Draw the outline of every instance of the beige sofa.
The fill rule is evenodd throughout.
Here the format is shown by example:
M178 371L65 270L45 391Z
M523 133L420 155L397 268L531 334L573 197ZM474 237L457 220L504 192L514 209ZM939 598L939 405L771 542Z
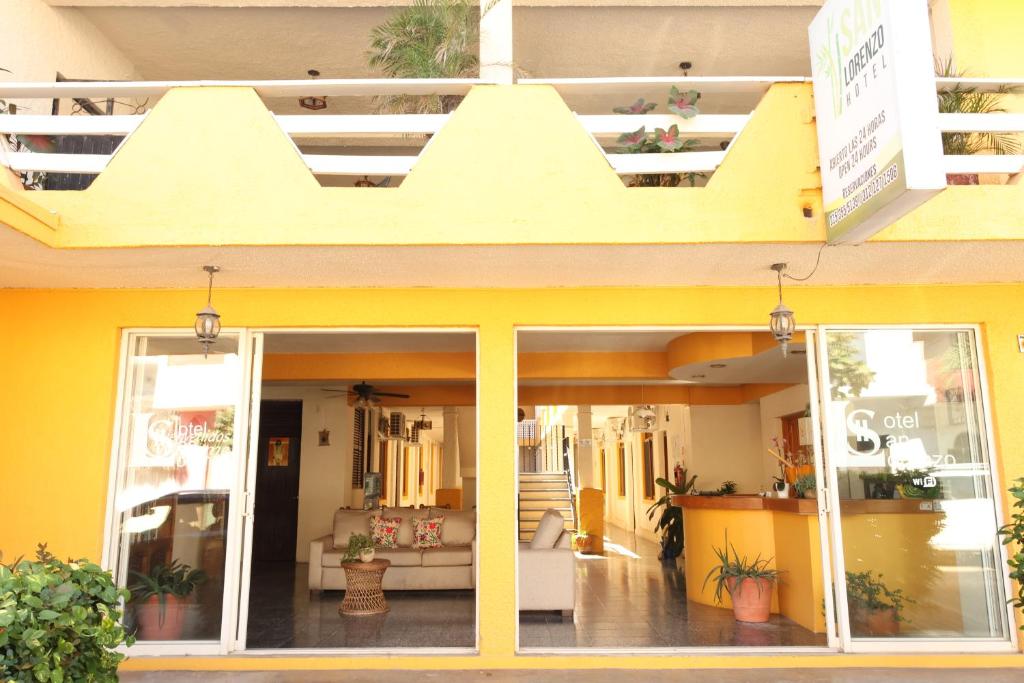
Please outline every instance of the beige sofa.
M563 517L555 510L548 510L541 519L532 542L519 544L518 563L519 611L561 611L564 616L571 616L575 606L575 589L576 579L575 554L571 547L571 538L569 532L563 530Z
M391 565L383 576L382 587L386 590L472 589L475 584L475 564L476 552L474 511L456 511L434 508L388 508L383 511L385 517L401 517L397 548L390 549L376 548L375 557L390 560ZM331 533L311 542L309 564L309 587L310 591L327 590L344 590L346 586L345 572L340 565L345 552L348 539L352 533L370 535L370 515L382 514L380 510L370 511L339 509L335 514ZM441 531L442 547L421 550L413 547L413 520L441 515L446 518Z

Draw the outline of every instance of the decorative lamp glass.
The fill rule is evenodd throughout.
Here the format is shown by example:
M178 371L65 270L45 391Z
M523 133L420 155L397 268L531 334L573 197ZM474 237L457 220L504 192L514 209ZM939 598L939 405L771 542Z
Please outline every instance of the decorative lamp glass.
M657 420L657 413L651 405L638 405L631 410L630 419L630 431L635 432L650 433L655 431Z
M793 311L786 306L781 301L770 314L770 329L772 334L776 341L780 343L784 356L788 356L788 345L793 336L795 329L795 319Z

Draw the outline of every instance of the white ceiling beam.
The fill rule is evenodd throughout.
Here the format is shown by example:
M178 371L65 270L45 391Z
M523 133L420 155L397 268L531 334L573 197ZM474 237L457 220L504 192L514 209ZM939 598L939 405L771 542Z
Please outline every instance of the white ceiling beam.
M276 119L284 132L295 137L304 137L327 136L345 134L380 134L385 133L408 134L423 134L436 133L450 117L446 114L372 114L370 115L275 115Z
M382 79L331 79L271 80L236 81L168 81L50 82L12 82L0 83L0 98L67 98L148 97L162 95L172 88L191 87L251 87L262 97L301 97L309 95L326 96L367 96L403 94L412 95L466 95L474 85L486 83L480 79Z
M951 174L1008 174L1012 175L1020 173L1024 170L1024 155L944 155L943 162L945 172Z
M10 168L15 171L37 171L98 174L106 168L111 155L99 154L61 154L26 152L7 152L7 161Z
M704 94L739 94L748 93L763 94L774 83L799 83L810 82L810 79L802 77L739 77L618 77L596 78L527 78L518 80L518 84L537 85L550 85L563 94L584 94L589 95L626 93L640 91L654 87L665 88L675 86L682 90L696 90Z
M702 114L689 119L673 114L648 114L644 115L577 115L586 130L593 135L605 135L632 132L643 126L649 131L653 131L657 128L667 129L676 124L681 131L689 135L716 136L731 136L739 133L749 120L749 115L708 115Z
M939 113L939 127L942 132L1011 133L1016 132L1024 132L1024 114L1004 113Z
M0 115L0 132L23 135L126 135L132 133L142 122L144 115L119 115L101 116L79 115L70 116L20 115Z
M650 154L607 154L608 161L619 175L637 174L686 173L712 172L717 169L724 159L726 152L689 152Z
M417 156L375 156L302 154L303 158L309 169L316 175L354 176L373 175L392 175L403 176L408 174L417 160Z

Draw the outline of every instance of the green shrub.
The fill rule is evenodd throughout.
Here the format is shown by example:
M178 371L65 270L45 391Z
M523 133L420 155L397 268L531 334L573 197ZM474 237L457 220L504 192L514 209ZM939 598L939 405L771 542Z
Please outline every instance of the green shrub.
M1007 560L1010 570L1009 576L1017 583L1017 596L1008 601L1024 612L1024 478L1020 478L1008 489L1014 500L1012 508L1013 513L1009 522L999 530L1003 544L1007 545Z
M0 675L3 681L78 682L117 681L117 665L125 657L114 650L121 644L132 645L134 638L126 634L121 622L121 599L127 599L128 591L118 590L109 572L84 559L62 562L46 551L46 544L40 544L34 561L20 560L10 565L0 565Z

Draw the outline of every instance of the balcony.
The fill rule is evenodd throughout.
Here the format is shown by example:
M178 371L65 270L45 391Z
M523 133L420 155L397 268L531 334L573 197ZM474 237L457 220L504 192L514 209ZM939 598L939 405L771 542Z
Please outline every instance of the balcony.
M91 272L85 286L130 285L110 264L129 264L144 251L168 269L140 278L139 286L173 282L183 254L233 253L252 276L241 284L279 284L273 265L289 263L295 272L288 283L411 286L440 282L450 286L596 284L750 284L766 282L763 270L776 259L811 265L824 238L811 86L801 78L666 78L534 79L507 86L468 81L323 80L316 91L337 99L395 92L466 95L454 113L441 115L281 114L268 109L267 101L309 94L309 81L168 83L164 82L3 84L0 97L159 97L152 109L134 116L0 116L0 132L22 135L126 136L111 154L8 153L3 164L14 170L95 174L95 181L81 191L25 191L10 173L0 191L1 242L24 263L60 263L58 281L71 283ZM1022 186L1010 184L951 187L858 249L834 249L834 271L819 283L1013 281L1024 253ZM698 88L709 105L696 116L575 113L566 103L592 92L629 101L636 93ZM694 150L653 154L621 154L616 137L639 126L675 126L699 143ZM947 172L994 174L997 180L1014 179L1022 164L1017 156L946 157ZM1024 130L1020 114L944 115L943 130ZM627 187L630 175L705 173L697 187ZM741 96L755 103L748 113L714 113L716 98ZM351 186L353 179L386 177L396 179L388 188ZM323 263L309 269L310 257Z

